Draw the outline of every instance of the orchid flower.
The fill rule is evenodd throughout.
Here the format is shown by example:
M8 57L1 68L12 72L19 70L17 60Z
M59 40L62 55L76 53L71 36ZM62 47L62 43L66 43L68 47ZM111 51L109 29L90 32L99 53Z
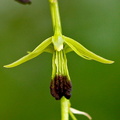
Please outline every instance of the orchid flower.
M73 120L77 120L73 114L81 114L87 116L90 120L91 118L87 113L79 111L70 107L70 102L69 100L71 96L72 85L68 70L66 54L73 51L79 56L87 60L93 60L106 64L110 64L114 63L114 61L106 59L92 52L86 48L78 42L71 38L63 35L62 32L60 18L57 0L49 0L50 4L51 11L52 17L53 26L54 30L54 35L46 39L31 52L28 52L27 55L26 55L14 62L10 64L4 66L4 67L9 68L15 67L32 59L45 52L47 52L53 54L52 61L52 74L50 88L51 95L57 100L61 100L61 110L62 120L68 120L68 113L70 114L73 119ZM30 0L16 0L25 4L30 2Z
M62 36L56 35L55 35L51 37L46 39L31 52L28 52L28 54L16 61L10 64L4 66L4 67L9 68L11 68L19 65L23 63L36 57L41 54L41 53L46 52L54 54L55 52L59 54L60 52L61 54L61 51L65 53L67 53L73 51L78 55L83 58L89 60L93 60L103 63L107 64L111 64L115 62L110 60L109 60L99 56L85 48L85 47L76 41L70 38L63 35Z

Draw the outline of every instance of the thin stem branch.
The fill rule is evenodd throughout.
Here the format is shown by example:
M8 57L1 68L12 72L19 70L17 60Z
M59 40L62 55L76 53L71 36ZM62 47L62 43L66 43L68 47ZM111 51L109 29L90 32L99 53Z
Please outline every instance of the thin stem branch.
M73 120L77 120L77 119L71 111L69 109L69 113L71 117Z
M62 97L61 100L61 120L69 120L69 100L64 97Z

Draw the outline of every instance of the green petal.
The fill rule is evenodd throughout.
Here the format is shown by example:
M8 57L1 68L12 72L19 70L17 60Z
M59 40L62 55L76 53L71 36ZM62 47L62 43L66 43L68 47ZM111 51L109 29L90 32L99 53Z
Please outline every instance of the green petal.
M28 52L28 55L27 55L12 63L4 66L4 67L9 68L17 66L35 57L39 55L43 52L45 51L43 50L47 47L49 46L47 45L50 45L52 41L52 38L51 37L45 40L31 52Z
M84 58L88 60L95 60L99 62L107 64L111 64L115 62L114 61L108 60L102 57L101 57L90 51L83 46L81 44L74 40L65 36L63 36L64 38L65 43L70 47L72 48L75 53Z
M70 53L68 52L74 51L66 44L65 43L64 49L65 53Z
M52 53L54 52L54 48L53 44L51 44L43 50L45 51L43 52Z

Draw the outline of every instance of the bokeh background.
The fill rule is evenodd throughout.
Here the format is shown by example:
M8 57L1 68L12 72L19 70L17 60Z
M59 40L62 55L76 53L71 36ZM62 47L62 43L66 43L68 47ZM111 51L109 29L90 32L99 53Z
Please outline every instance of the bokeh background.
M52 54L44 53L30 61L19 66L14 68L10 69L3 68L3 65L8 64L16 60L25 55L27 51L31 51L32 50L45 39L53 35L49 5L47 0L32 0L32 5L22 5L18 3L13 0L0 0L0 120L60 120L60 102L55 100L49 93L49 88L51 77L51 62ZM95 61L88 61L81 58L72 52L67 55L70 74L73 85L73 88L71 102L73 107L82 111L88 112L92 116L93 120L120 120L120 0L59 0L60 9L62 25L63 29L63 34L72 38L78 41L82 44L87 48L95 53L104 57L115 61L115 63L110 65L101 64ZM86 117L77 115L78 120L87 120Z

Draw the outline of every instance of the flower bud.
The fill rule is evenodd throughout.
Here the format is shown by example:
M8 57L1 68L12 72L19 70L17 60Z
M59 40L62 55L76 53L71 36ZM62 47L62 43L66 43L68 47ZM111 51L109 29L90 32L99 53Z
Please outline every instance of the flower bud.
M31 1L29 0L14 0L16 1L23 4L31 4Z

